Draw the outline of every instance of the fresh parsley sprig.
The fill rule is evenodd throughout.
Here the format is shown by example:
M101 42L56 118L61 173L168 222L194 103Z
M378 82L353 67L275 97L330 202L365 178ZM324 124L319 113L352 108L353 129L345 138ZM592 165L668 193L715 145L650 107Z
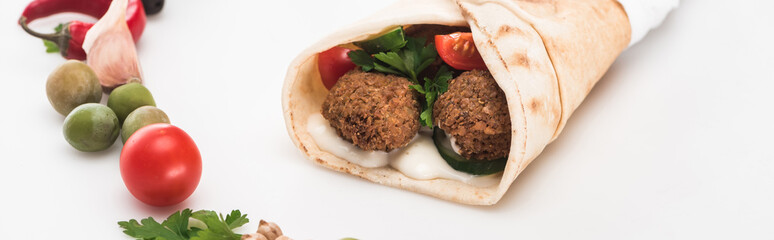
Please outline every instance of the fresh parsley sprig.
M381 52L377 53L372 56L363 50L357 50L349 52L348 55L354 64L362 68L362 70L367 72L373 70L381 72L403 76L409 78L413 83L418 84L419 82L417 78L418 74L428 67L436 60L437 56L436 48L432 43L425 46L425 39L421 38L416 38L406 37L406 43L404 47L398 49L385 52Z
M433 79L425 77L424 80L424 86L417 84L411 85L410 88L414 89L425 96L425 100L426 105L420 115L420 119L422 124L431 128L433 128L432 114L434 103L439 96L448 90L448 81L452 79L452 72L448 70L447 66L443 65L438 71Z
M237 228L249 222L246 215L242 215L239 210L234 210L224 218L222 214L218 214L213 211L203 210L194 212L190 209L186 209L174 213L161 223L159 223L151 217L146 218L138 221L134 219L118 222L119 226L124 229L124 233L137 239L148 240L240 240L242 235L234 233L233 229ZM191 218L201 221L207 228L200 228L188 225Z

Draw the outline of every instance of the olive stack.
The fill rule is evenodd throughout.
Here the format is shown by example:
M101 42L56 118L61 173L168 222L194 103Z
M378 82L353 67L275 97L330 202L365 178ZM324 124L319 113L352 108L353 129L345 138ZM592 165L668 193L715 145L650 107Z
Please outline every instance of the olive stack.
M56 111L65 116L63 131L66 141L77 150L87 152L101 151L111 147L120 134L124 143L137 130L143 127L155 123L170 123L168 116L162 110L155 108L156 104L149 90L138 82L131 82L114 89L108 97L107 106L99 104L102 99L102 88L95 72L83 62L75 60L69 60L52 72L47 81L46 90L49 101Z

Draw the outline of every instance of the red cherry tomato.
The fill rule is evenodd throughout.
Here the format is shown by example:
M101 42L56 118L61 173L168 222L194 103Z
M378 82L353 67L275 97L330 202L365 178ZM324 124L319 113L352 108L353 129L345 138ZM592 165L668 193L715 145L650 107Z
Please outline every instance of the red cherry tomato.
M452 67L459 70L471 70L475 69L486 70L487 68L474 43L471 33L464 33L459 32L446 35L435 35L435 44L439 55L443 60L445 62Z
M334 47L326 51L319 53L318 58L318 67L322 82L327 89L331 89L341 76L342 76L347 72L355 68L356 66L350 59L347 54L352 50L341 47Z
M201 177L202 165L200 153L191 137L179 128L169 124L159 123L146 126L134 132L124 145L120 158L120 169L123 180L130 193L139 200L147 204L155 206L170 206L181 202L190 196L197 187Z

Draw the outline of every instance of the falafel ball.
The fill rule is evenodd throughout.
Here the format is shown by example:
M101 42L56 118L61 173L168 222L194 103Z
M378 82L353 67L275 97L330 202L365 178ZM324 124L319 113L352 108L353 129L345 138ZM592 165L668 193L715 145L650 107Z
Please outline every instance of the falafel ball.
M481 161L493 160L506 157L509 151L511 139L511 124L508 107L504 93L499 87L490 72L481 70L473 70L465 72L450 81L448 91L441 95L433 107L433 118L440 128L455 138L461 156L467 159Z
M420 125L419 119L420 105L417 99L417 92L409 88L411 84L407 78L378 73L364 72L357 68L342 76L331 89L322 106L322 115L339 134L343 138L364 150L374 150L389 151L407 145L419 131Z

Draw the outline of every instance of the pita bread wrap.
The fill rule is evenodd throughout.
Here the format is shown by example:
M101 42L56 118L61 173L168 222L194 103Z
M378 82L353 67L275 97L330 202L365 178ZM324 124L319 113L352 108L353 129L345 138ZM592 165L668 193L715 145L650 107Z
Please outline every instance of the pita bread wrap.
M515 179L561 131L570 116L620 53L629 45L631 31L627 16L620 4L614 0L412 0L399 2L352 26L333 34L307 49L291 63L283 88L283 108L287 129L294 143L312 161L327 168L351 174L377 183L408 190L459 203L478 205L491 205L497 203ZM500 184L489 187L477 187L457 181L444 179L415 180L390 167L366 168L349 162L321 149L307 131L307 119L312 114L320 113L327 91L321 82L317 66L317 54L337 45L370 39L399 25L432 24L470 27L475 43L489 70L506 96L511 120L512 135L510 151Z

